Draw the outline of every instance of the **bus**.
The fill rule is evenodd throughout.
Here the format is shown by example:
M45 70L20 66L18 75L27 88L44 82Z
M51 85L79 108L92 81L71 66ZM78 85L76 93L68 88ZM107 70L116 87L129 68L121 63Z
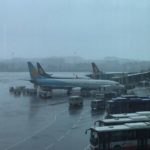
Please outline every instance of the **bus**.
M109 114L105 117L108 118L125 118L139 116L150 116L150 111L138 111L134 113L128 113L114 114Z
M136 112L137 116L138 115L150 116L150 111L140 111Z
M109 114L124 113L133 113L139 111L149 111L150 109L150 98L143 98L139 97L135 98L118 97L116 98L115 98L107 102L107 107L106 107L108 115Z
M105 117L108 118L125 118L137 116L139 115L135 113L121 113L119 114L109 114Z
M98 120L94 122L94 126L96 126L98 123L98 126L105 126L114 125L118 125L126 123L142 122L146 122L150 121L150 118L146 116L131 116L133 117L123 118L115 118L100 120Z
M86 130L86 134L89 129L90 131L90 146L91 150L150 150L150 122L139 122L135 123L127 123L119 125L106 126L94 127Z

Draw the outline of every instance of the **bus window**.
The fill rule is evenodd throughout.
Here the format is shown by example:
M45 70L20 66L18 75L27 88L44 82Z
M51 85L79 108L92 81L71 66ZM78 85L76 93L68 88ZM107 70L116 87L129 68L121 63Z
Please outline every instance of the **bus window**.
M116 132L112 132L111 135L111 140L114 141L119 141L122 137L122 132L120 131L114 131Z
M148 134L147 130L144 129L142 130L137 131L137 145L139 149L147 150L148 146Z
M99 136L99 150L109 150L110 148L110 141L111 141L110 137L110 133L108 132L104 132L106 133L100 133Z
M136 139L136 132L133 130L129 130L127 131L122 131L122 140L126 141L127 140L132 140Z

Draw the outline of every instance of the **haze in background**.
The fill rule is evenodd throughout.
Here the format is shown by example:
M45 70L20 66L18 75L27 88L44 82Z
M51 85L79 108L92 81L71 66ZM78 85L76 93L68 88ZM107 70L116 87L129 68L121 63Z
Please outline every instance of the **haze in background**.
M2 59L20 57L35 58L33 57L70 56L80 56L84 58L97 59L108 56L112 56L144 60L149 60L150 50L150 41L149 43L150 35L150 0L76 0L25 0L0 0L0 21L1 19L0 28L0 58Z

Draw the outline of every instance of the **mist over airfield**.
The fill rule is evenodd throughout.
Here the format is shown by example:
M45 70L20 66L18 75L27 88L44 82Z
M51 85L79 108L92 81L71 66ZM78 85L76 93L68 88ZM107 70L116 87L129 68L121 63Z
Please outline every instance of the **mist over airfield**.
M0 0L0 18L1 22L0 27L0 45L1 59L18 57L35 58L33 57L70 56L80 56L89 59L100 59L109 56L114 56L123 58L127 58L145 60L149 60L150 48L150 41L149 43L150 35L150 0L77 0L73 1L67 0L8 0L4 1Z

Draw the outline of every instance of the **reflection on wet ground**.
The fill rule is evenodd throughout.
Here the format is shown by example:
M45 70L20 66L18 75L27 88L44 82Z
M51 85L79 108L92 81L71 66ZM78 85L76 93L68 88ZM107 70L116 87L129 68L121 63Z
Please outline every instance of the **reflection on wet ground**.
M0 150L58 150L62 149L67 150L83 150L88 148L89 142L89 135L85 135L85 130L93 125L95 121L101 118L105 115L103 111L97 112L91 112L90 103L92 98L84 98L84 103L83 107L70 108L68 102L68 97L66 96L66 92L62 91L57 91L52 99L41 99L34 96L14 96L9 93L9 87L12 82L9 79L7 83L0 82L0 117ZM24 81L16 80L17 84L23 85L28 84ZM16 76L13 77L17 78Z

